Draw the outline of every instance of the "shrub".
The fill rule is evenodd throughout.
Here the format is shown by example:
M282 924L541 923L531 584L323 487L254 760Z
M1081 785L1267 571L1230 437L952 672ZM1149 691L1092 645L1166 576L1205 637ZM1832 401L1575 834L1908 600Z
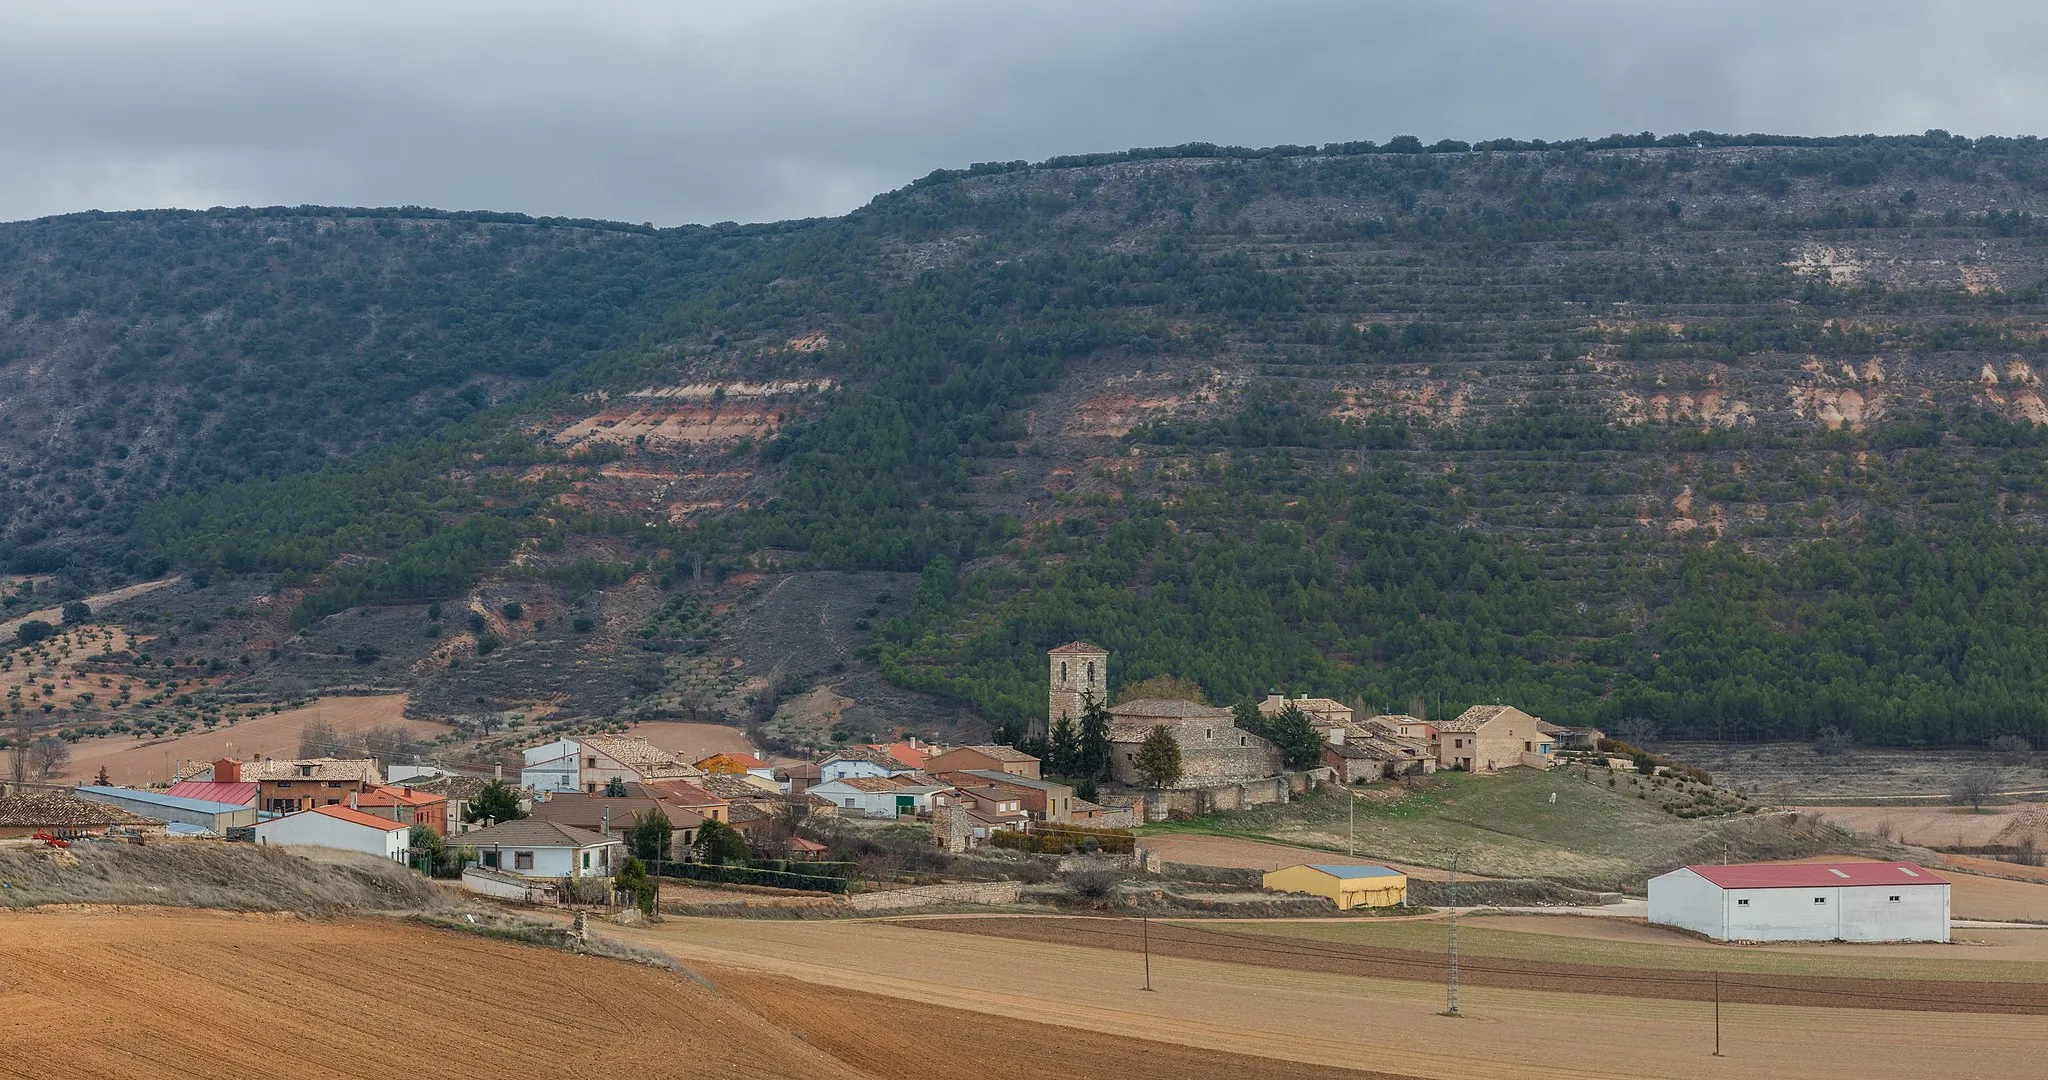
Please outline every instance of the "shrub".
M664 867L669 876L693 880L733 884L741 884L834 893L848 892L849 883L845 878L757 869L747 866L698 863L682 863Z

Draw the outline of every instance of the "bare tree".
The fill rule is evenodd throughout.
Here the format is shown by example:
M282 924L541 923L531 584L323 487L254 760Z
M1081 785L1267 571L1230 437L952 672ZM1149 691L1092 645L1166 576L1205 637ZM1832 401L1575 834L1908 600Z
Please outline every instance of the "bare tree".
M1816 754L1823 757L1837 757L1846 753L1854 744L1854 736L1849 732L1836 726L1829 726L1819 731L1814 738L1813 747Z
M1615 736L1632 747L1643 748L1656 739L1659 727L1653 719L1639 715L1630 715L1623 718L1615 724Z
M2005 734L1992 739L1989 744L1990 748L1999 754L2006 764L2014 766L2023 766L2031 761L2033 750L2032 742L2026 737L2018 734Z
M1951 784L1949 798L1951 803L1958 806L1967 805L1977 811L1997 793L1998 784L1996 774L1987 769L1974 769L1959 775Z
M342 735L332 723L327 721L312 721L302 727L297 756L304 758L337 757L345 747Z
M26 756L28 766L38 781L46 781L68 764L71 754L70 745L61 738L51 735L43 735L29 742Z

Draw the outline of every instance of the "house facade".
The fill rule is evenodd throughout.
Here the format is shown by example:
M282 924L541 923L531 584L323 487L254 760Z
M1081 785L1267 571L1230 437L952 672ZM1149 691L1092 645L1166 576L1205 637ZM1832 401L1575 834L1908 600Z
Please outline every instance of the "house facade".
M305 759L260 758L243 763L228 759L214 762L214 782L255 782L259 789L257 807L264 812L283 814L324 806L345 805L383 782L375 760L323 758Z
M342 805L321 805L257 823L255 827L256 843L290 846L314 846L362 853L401 862L406 859L411 826Z
M893 818L930 811L934 804L934 797L948 790L946 786L927 784L900 784L883 777L856 776L824 782L810 789L808 794L831 800L842 812L877 818Z
M1021 808L1034 820L1060 824L1070 823L1075 794L1071 786L1040 779L1028 778L993 770L966 770L941 774L938 778L979 800L985 796L1002 801L1014 796Z
M536 792L582 791L601 792L614 780L629 782L692 778L702 775L701 770L641 738L617 735L589 735L561 739L524 750L521 783Z
M881 778L909 775L918 771L915 767L906 764L884 751L867 748L854 748L831 753L818 764L820 783L857 777L870 777Z
M624 841L556 823L529 818L503 823L464 835L463 846L477 850L476 866L502 873L534 878L607 877L615 873L624 860Z
M1439 724L1437 749L1439 766L1473 772L1492 772L1520 765L1546 769L1555 761L1553 737L1540 730L1538 719L1512 706L1500 705L1482 705L1469 708L1457 718Z
M1007 746L984 744L958 747L934 754L927 759L926 770L934 774L972 770L990 770L1033 779L1041 779L1041 764L1038 758Z

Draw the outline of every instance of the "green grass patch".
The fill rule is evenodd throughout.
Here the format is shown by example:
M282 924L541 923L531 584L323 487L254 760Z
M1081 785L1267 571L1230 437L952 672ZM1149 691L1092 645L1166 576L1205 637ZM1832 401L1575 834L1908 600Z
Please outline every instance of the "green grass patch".
M1663 970L1909 980L2048 982L2048 963L2004 960L1948 959L1860 954L1858 945L1824 945L1798 951L1772 951L1749 947L1680 942L1667 943L1619 941L1487 928L1483 918L1460 922L1459 943L1462 955L1546 962ZM1206 929L1352 945L1441 953L1447 949L1447 924L1441 920L1419 921L1256 923L1203 922Z

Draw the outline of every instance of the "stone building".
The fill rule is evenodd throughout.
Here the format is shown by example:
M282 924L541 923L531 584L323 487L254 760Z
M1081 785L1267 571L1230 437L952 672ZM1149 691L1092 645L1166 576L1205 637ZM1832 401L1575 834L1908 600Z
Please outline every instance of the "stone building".
M1477 772L1492 772L1515 766L1546 768L1555 762L1553 737L1540 729L1539 719L1509 705L1482 705L1470 708L1456 718L1439 724L1437 750L1441 767Z
M1048 737L1051 728L1063 715L1078 727L1087 696L1100 703L1108 703L1107 678L1108 651L1084 641L1076 641L1049 650L1049 709L1043 725L1034 725L1034 737Z
M1236 727L1231 710L1175 699L1145 699L1113 705L1111 732L1113 776L1119 782L1136 785L1145 783L1136 768L1137 751L1149 730L1163 724L1172 730L1181 748L1183 771L1177 787L1196 788L1234 784L1278 776L1283 772L1282 754L1271 742Z

